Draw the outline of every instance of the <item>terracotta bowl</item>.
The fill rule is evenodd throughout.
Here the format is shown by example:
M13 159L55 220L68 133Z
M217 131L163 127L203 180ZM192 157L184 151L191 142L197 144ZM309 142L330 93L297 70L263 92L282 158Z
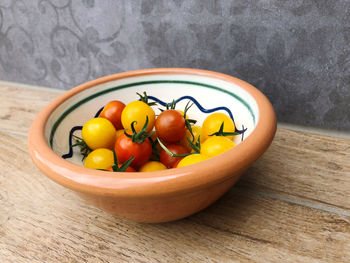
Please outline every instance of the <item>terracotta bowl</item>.
M74 191L88 202L101 209L118 217L140 222L164 222L183 218L199 211L210 205L232 187L246 169L263 154L270 144L276 132L276 117L272 106L266 97L258 90L246 82L230 76L214 72L193 69L171 68L141 70L117 74L100 78L83 84L68 91L51 102L37 117L31 127L28 140L29 152L34 162L43 173L56 182ZM200 163L184 167L155 172L137 173L114 173L84 168L78 153L74 153L72 158L65 159L61 157L69 151L69 133L72 127L83 124L94 116L98 110L109 101L117 99L127 103L138 98L135 92L144 92L166 102L170 102L183 96L188 96L197 100L198 104L192 107L188 114L201 123L207 115L203 110L225 107L232 113L237 129L246 131L235 137L236 146L227 152ZM178 104L186 104L185 99Z

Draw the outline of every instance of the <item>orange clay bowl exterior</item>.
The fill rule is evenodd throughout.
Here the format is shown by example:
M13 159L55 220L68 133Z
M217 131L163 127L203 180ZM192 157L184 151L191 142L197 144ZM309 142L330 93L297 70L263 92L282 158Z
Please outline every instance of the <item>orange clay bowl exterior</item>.
M180 219L200 211L214 202L233 186L245 170L265 152L274 137L276 129L276 118L272 105L260 91L246 82L224 74L203 70L180 68L160 68L134 71L107 76L80 85L59 96L41 111L31 126L28 139L29 152L34 162L41 171L55 182L74 191L89 203L117 217L139 222L164 222ZM119 100L125 103L139 99L135 92L143 92L168 102L185 95L193 96L204 107L227 106L231 110L237 125L242 128L247 127L245 138L239 139L236 146L224 153L199 163L183 167L154 172L115 173L85 168L82 163L62 158L62 154L68 151L69 129L77 125L82 125L94 115L98 109L110 100ZM195 118L201 114L190 112L189 116Z

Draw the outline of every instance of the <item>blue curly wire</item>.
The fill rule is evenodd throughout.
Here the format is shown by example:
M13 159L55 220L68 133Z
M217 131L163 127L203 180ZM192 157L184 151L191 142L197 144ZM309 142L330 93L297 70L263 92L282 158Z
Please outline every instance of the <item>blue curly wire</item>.
M193 102L198 108L198 109L204 113L212 113L217 111L222 110L226 111L230 118L231 118L235 125L235 132L240 133L238 134L242 134L248 129L246 128L245 130L243 124L242 126L242 130L238 130L235 123L232 112L228 108L223 106L209 109L205 109L194 97L190 96L186 95L188 96L183 96L176 100L175 99L175 103L177 103L183 100L187 99ZM153 96L147 96L149 100L150 99L153 100L165 107L168 105L172 104L171 103L167 103Z
M62 158L66 159L67 158L71 158L73 155L73 150L72 143L73 133L78 130L82 130L82 126L75 126L70 130L69 137L69 152L66 154L62 155Z
M244 138L244 134L248 128L244 128L244 125L242 125L242 130L238 130L235 123L232 113L228 108L223 106L209 109L205 109L194 97L186 95L181 97L174 101L177 103L183 100L187 99L193 102L198 108L201 112L206 113L210 113L215 112L221 110L226 111L226 112L235 124L235 132L236 132L242 135L242 137L241 142ZM78 130L82 130L82 126L75 126L70 130L69 137L69 152L66 154L62 155L62 158L67 159L67 158L71 158L73 155L73 150L72 143L73 133ZM171 104L172 103L167 103L153 96L147 96L149 100L150 99L153 100L161 105L165 107ZM94 117L94 118L98 117L104 108L105 107L101 107L97 112Z
M62 158L67 159L67 158L71 158L73 155L73 148L72 143L73 135L75 131L82 130L82 127L84 126L75 126L70 130L69 137L69 152L66 154L62 155ZM105 107L103 107L98 110L99 111L95 114L94 118L97 118L100 114L104 108Z

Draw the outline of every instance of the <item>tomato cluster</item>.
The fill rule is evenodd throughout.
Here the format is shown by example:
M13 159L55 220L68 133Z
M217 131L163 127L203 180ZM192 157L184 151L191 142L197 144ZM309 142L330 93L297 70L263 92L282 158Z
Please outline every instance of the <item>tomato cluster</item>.
M84 167L103 170L133 172L137 171L142 172L154 171L185 166L199 162L222 153L234 147L233 136L237 134L232 119L224 113L212 113L206 118L201 126L195 126L196 121L188 118L187 113L190 107L188 102L184 111L175 109L176 103L174 102L170 105L166 105L166 109L161 109L161 113L157 117L152 107L154 102L150 103L145 92L143 97L139 93L140 99L131 102L126 105L120 101L111 101L105 105L99 116L88 121L84 125L81 133L83 143L89 151L84 162Z

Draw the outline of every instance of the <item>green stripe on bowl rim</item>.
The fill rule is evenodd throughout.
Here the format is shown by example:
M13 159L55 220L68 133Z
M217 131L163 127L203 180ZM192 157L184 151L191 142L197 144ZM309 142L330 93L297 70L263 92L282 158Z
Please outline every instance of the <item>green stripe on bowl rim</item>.
M217 90L228 94L233 97L245 106L251 115L252 116L254 125L255 125L255 116L249 104L243 99L237 95L227 90L211 85L198 82L179 80L155 80L151 81L136 82L117 86L113 87L94 93L70 106L70 107L63 112L55 122L52 127L50 132L49 143L52 149L54 135L58 127L67 115L80 106L89 101L95 98L113 91L130 87L145 85L164 84L184 84L195 85Z

